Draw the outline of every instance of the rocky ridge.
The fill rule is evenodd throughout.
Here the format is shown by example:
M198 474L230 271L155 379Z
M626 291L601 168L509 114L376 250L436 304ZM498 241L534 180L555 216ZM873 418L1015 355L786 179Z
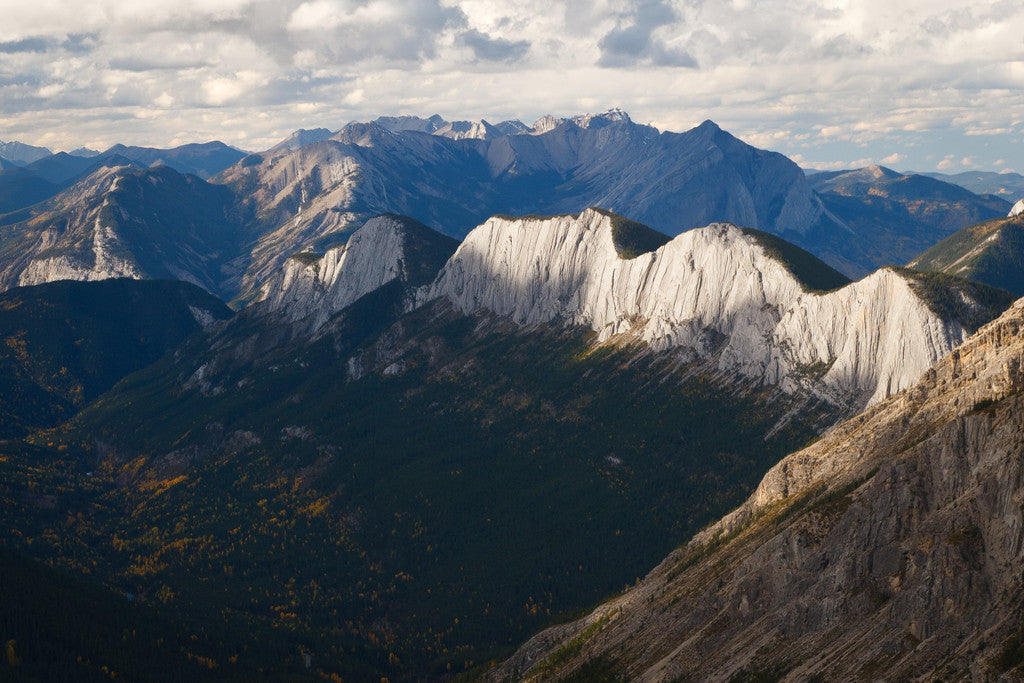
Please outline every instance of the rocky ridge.
M1004 289L1018 296L1024 296L1024 214L986 221L963 228L925 251L908 264L911 268L942 272L963 277L992 286Z
M292 255L274 278L264 285L261 295L260 309L296 324L300 324L308 332L315 332L332 316L365 295L397 279L415 286L432 277L455 248L455 242L408 218L392 215L382 215L371 219L354 232L346 244L329 249L321 256L308 253Z
M598 670L636 680L719 680L770 675L773 680L929 680L933 675L979 680L1020 680L1024 578L1024 443L1019 426L1024 407L1024 299L928 370L916 385L839 426L815 444L780 461L744 505L670 555L635 588L581 620L542 632L488 676L492 679L548 680Z
M61 193L13 215L18 220L5 226L1 243L7 257L0 266L0 289L68 279L90 281L124 277L137 279L166 278L185 280L228 298L232 289L229 260L238 255L240 243L237 218L232 214L230 193L224 188L205 183L194 176L182 175L165 165L146 170L131 166L102 166Z
M747 146L709 121L685 133L663 133L614 113L543 121L522 134L493 134L500 126L483 137L444 138L447 122L406 117L394 121L349 124L329 138L293 149L291 141L246 158L217 177L240 197L245 210L256 217L258 240L246 278L243 296L259 287L292 252L313 251L319 253L345 240L345 235L376 214L390 212L412 216L458 239L490 215L577 212L589 206L604 206L673 235L720 219L811 243L814 231L848 232L823 208L799 168L784 156Z
M558 320L595 329L599 340L637 340L655 350L690 349L693 359L714 359L718 370L795 391L807 385L827 399L874 403L913 384L934 362L959 344L968 333L958 319L939 317L915 289L913 278L889 268L830 292L813 292L761 243L756 233L727 224L715 224L679 235L664 245L646 253L622 255L615 242L617 217L592 208L580 214L543 218L492 218L469 234L432 284L418 295L420 303L444 297L465 314L486 310L530 327ZM986 303L967 301L968 308L983 308Z

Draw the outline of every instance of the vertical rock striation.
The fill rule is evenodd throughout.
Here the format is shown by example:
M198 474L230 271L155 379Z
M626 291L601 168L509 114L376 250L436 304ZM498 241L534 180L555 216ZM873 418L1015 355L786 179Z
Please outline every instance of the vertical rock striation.
M826 399L876 402L913 384L927 368L961 342L967 333L960 319L937 315L914 289L911 277L886 268L860 281L829 292L808 291L812 283L802 281L764 244L764 236L726 224L716 224L681 234L659 248L646 253L622 255L614 242L616 226L622 219L591 208L578 216L521 219L493 218L469 234L430 288L421 293L420 302L445 297L466 314L485 309L528 327L558 320L595 329L601 342L620 337L642 341L655 350L678 348L691 350L693 359L715 359L717 369L794 390L809 384ZM982 308L984 303L967 300L967 309Z

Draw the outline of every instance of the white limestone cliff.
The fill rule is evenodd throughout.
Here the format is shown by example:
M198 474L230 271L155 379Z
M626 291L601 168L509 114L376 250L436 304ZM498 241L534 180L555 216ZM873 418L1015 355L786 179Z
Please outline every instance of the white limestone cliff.
M913 384L929 366L961 342L966 334L957 322L940 319L915 292L907 279L893 270L883 270L838 290L823 294L809 293L783 264L768 255L755 236L729 224L715 224L679 235L659 249L630 259L620 256L613 242L613 219L600 211L588 210L579 215L537 219L492 218L471 232L431 286L419 294L420 303L446 296L460 312L490 311L528 327L558 320L595 329L601 342L617 336L643 341L656 350L679 348L691 350L693 359L717 357L717 368L792 390L813 382L815 390L827 398L859 396L871 404Z
M1024 199L1020 199L1013 205L1009 213L1008 212L1008 217L1014 217L1023 213L1024 213Z
M268 310L281 313L292 322L304 321L312 329L318 328L333 314L354 302L362 296L404 275L405 228L394 216L383 215L371 219L351 236L345 245L329 249L321 256L299 255L289 258L274 278L263 286L261 298Z

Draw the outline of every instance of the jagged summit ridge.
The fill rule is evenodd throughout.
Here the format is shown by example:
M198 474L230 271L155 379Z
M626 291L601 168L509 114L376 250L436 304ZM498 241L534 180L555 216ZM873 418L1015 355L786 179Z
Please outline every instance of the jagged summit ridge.
M318 329L335 313L355 302L359 298L395 280L400 280L416 285L425 277L431 278L454 247L454 242L407 218L393 215L381 215L371 219L353 233L347 243L327 250L320 256L307 251L290 257L274 278L264 285L261 295L261 306L267 311L281 315L293 323L301 323L311 331Z
M811 294L784 264L770 256L754 234L722 222L681 234L656 250L626 260L614 247L613 216L591 209L578 215L517 219L496 216L471 232L435 280L420 296L420 303L445 296L461 312L489 311L528 327L558 320L595 329L601 342L619 336L642 341L655 350L690 349L694 359L717 357L717 368L794 390L809 380L818 380L826 397L859 396L870 404L911 385L929 367L967 336L958 320L944 320L931 311L904 276L888 268L830 293Z

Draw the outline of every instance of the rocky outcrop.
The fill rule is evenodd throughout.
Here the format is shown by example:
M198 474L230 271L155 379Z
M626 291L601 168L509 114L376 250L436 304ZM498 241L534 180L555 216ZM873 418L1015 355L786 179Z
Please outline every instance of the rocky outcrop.
M1024 299L930 369L914 387L844 423L815 444L780 461L742 507L677 550L635 588L581 620L538 635L489 675L491 679L549 679L578 674L587 663L633 680L746 680L770 675L773 680L930 680L934 677L981 680L1020 680L1024 579L1024 442L1020 428L1024 406Z
M1014 217L1024 213L1024 199L1020 199L1012 206L1007 216L1008 217Z
M332 316L365 295L397 279L410 286L420 285L432 278L455 248L455 242L408 218L392 215L382 215L371 219L354 232L346 244L329 249L321 256L309 253L292 255L275 277L263 287L260 308L300 326L307 332L315 332Z
M578 216L527 219L493 218L469 234L433 284L419 296L422 302L446 296L462 312L490 311L528 327L556 321L593 328L601 341L618 339L642 341L653 349L688 348L693 359L713 359L719 370L779 386L790 392L809 385L820 395L839 402L874 403L913 384L927 368L961 342L967 334L959 318L938 316L915 290L911 278L888 268L832 292L812 292L763 243L765 236L727 224L716 224L679 235L653 252L623 255L614 240L620 218L591 208ZM966 301L966 308L985 308L982 302Z

